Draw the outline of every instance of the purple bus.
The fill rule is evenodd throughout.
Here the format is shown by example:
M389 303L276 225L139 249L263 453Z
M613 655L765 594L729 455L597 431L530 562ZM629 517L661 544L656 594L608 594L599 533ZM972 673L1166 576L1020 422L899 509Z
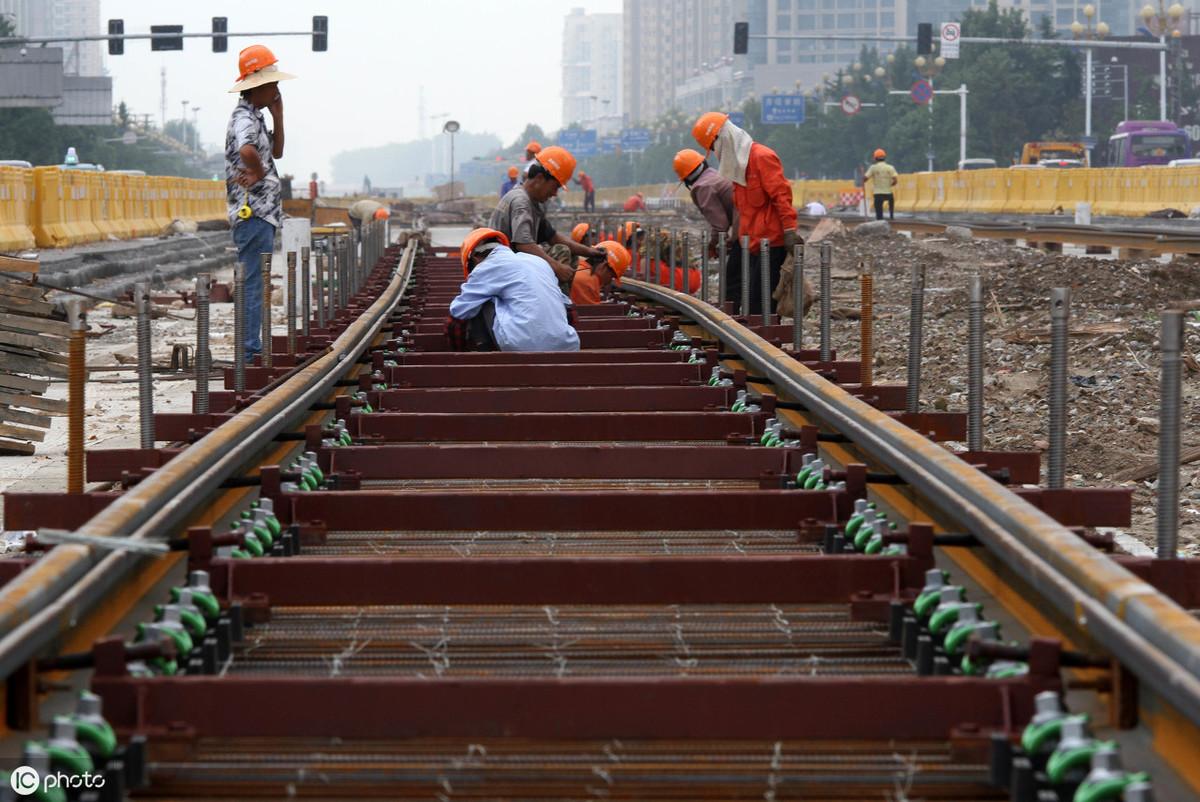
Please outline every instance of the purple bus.
M1133 167L1151 165L1165 165L1173 159L1187 158L1191 156L1190 142L1186 133L1173 123L1165 121L1142 121L1132 120L1119 123L1114 135L1109 139L1108 167Z

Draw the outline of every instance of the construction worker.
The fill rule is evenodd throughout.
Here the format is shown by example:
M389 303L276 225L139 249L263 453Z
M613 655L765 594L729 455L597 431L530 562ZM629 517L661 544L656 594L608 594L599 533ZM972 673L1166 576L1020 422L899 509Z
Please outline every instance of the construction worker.
M898 180L898 174L895 168L886 162L887 153L881 148L874 151L874 162L864 175L864 185L870 180L874 198L874 207L876 220L883 220L883 212L884 204L888 204L889 214L889 219L894 220L894 188Z
M643 211L647 209L644 200L644 193L639 191L627 199L623 205L623 210L628 212L637 211Z
M733 184L708 165L704 156L692 149L679 150L673 160L673 167L680 180L688 188L694 203L710 227L708 250L710 257L716 257L720 234L726 234L728 246L726 268L727 274L736 269L740 269L741 250L736 235L736 210L733 200Z
M590 225L584 221L575 225L572 229L570 237L574 242L589 245L593 245L593 237L591 236Z
M579 351L579 336L568 320L569 299L560 291L553 272L544 260L532 255L511 250L509 241L503 233L488 227L470 231L460 247L460 256L466 280L457 296L450 304L446 333L453 350L552 351Z
M577 305L588 305L597 304L602 301L602 293L612 284L620 285L620 279L633 262L630 252L621 244L612 240L601 242L597 247L606 253L604 259L585 260L578 268L571 290L571 301Z
M308 187L309 189L309 198L315 201L318 197L318 174L314 171L311 175Z
M693 137L706 152L715 152L719 161L719 173L734 183L734 201L738 222L738 235L749 237L750 265L750 308L742 313L762 314L763 302L759 277L761 239L769 241L769 276L771 289L778 284L784 262L791 257L797 240L797 215L792 203L792 192L777 154L769 148L753 141L749 134L730 121L728 115L720 112L708 112L701 116L693 128ZM725 300L738 300L742 292L740 267L727 271ZM768 299L772 312L774 304Z
M521 171L520 182L524 182L529 170L535 162L536 155L541 151L542 147L536 140L532 140L526 145L525 152L525 166Z
M348 208L347 213L354 227L356 232L361 232L361 226L363 221L373 219L377 212L385 208L382 204L374 200L368 198L364 198L355 202Z
M277 57L264 45L252 45L239 52L239 81L228 91L241 94L227 127L225 158L228 215L245 278L245 330L244 349L246 361L250 361L262 351L261 335L262 295L261 254L273 252L275 232L282 222L282 201L280 179L274 162L284 153L284 125L283 102L277 83L296 77L278 70ZM274 130L267 129L262 111L266 107L272 114Z
M517 185L520 172L516 166L509 166L507 173L507 180L503 182L500 188L499 195L502 199L506 193Z
M510 243L513 250L540 257L548 263L564 287L568 288L575 275L572 255L588 257L603 256L603 252L582 243L576 242L556 231L545 217L545 204L569 183L575 166L575 159L567 150L558 146L551 146L538 151L523 183L509 191L500 201L490 218L489 227L503 233ZM544 243L553 253L543 248Z
M593 180L585 172L581 171L575 181L581 188L584 193L584 211L595 211L595 189Z

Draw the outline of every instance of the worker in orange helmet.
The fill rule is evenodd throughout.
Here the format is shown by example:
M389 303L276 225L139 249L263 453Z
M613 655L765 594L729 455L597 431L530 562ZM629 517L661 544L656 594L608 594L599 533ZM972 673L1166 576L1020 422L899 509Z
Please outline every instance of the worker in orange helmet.
M515 166L509 166L507 173L507 179L502 184L498 195L502 198L514 187L519 183L520 170Z
M296 77L278 70L278 60L268 47L256 44L244 48L239 55L239 79L228 92L240 94L240 98L232 113L227 129L225 152L227 210L239 261L245 270L245 299L246 321L244 344L246 361L250 362L262 350L261 333L262 298L261 254L273 252L275 233L282 220L282 201L281 182L274 162L284 153L284 114L279 82ZM265 107L272 115L274 130L267 129L262 111Z
M378 220L387 220L390 216L390 211L388 208L381 206L380 208L376 209L373 215L373 219Z
M581 188L584 193L584 211L595 211L595 188L593 179L581 170L575 181Z
M898 181L898 174L895 168L886 161L887 155L884 149L880 148L875 150L873 154L874 162L864 175L864 185L870 180L873 193L873 201L876 220L883 220L883 213L885 202L889 209L889 219L894 220L894 188Z
M719 174L734 183L734 203L738 217L738 235L749 237L750 265L750 308L743 313L761 314L763 306L759 276L761 239L768 239L770 285L773 289L779 282L784 262L791 257L798 240L796 211L792 204L792 192L778 155L771 149L753 140L748 133L730 121L728 115L720 112L707 112L699 118L693 128L693 137L706 152L714 152L719 160ZM725 301L740 299L742 290L740 269L727 270ZM768 299L772 312L774 304Z
M692 149L679 150L673 160L673 168L680 180L688 189L695 205L710 226L709 257L716 257L719 235L724 234L734 238L727 253L727 273L740 264L740 249L736 237L736 210L733 200L733 183L708 166L703 155Z
M644 201L644 193L639 191L627 199L623 205L623 210L628 212L641 211L646 210L646 205Z
M525 164L520 172L519 181L524 182L530 168L534 165L536 156L542 149L541 144L535 140L530 140L526 145L524 154Z
M570 152L560 146L550 146L538 151L523 183L509 191L500 201L490 218L489 227L503 233L509 241L513 250L538 256L548 263L567 292L575 274L572 256L596 257L604 255L602 251L571 239L556 231L546 218L545 204L570 182L576 162Z
M589 236L591 226L586 222L582 222L577 224L573 227L570 235L572 240L577 243L591 244Z
M589 305L601 303L603 293L612 284L620 285L620 279L632 264L631 254L622 244L610 240L599 243L598 247L605 255L601 258L594 258L582 262L577 271L571 290L571 301L577 305Z

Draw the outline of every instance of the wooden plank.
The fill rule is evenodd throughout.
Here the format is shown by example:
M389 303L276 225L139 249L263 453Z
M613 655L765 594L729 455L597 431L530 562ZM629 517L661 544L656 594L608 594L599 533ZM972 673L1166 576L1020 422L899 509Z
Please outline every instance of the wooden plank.
M66 354L60 354L51 352L41 351L0 343L0 353L5 354L9 354L30 359L41 360L49 364L65 366L68 364L69 360Z
M45 300L46 289L42 287L14 280L0 280L0 294L16 296L32 300Z
M53 378L67 378L67 366L41 359L25 356L0 349L0 370L13 372L26 373L37 376L47 376Z
M0 325L10 329L38 333L44 333L62 337L68 337L70 333L69 323L60 320L8 313L0 311Z
M16 394L0 391L0 404L38 410L57 415L66 415L68 410L68 402L64 399L52 399L41 396Z
M57 354L67 353L68 345L68 340L44 334L28 334L12 332L0 325L0 344L9 345Z
M28 441L40 442L44 440L46 432L41 430L3 423L0 423L0 437L7 437L17 439L22 439Z
M0 456L29 456L34 454L36 450L36 446L30 443L0 439Z
M1157 476L1159 472L1159 464L1157 458L1134 466L1116 474L1111 478L1115 481L1143 481ZM1180 465L1185 465L1200 460L1200 447L1193 447L1184 450L1180 455Z
M11 272L36 274L39 269L39 262L35 259L24 259L8 256L0 255L0 271Z
M32 378L24 376L0 372L0 390L13 390L30 393L43 394L49 388L50 382L46 380Z
M41 301L0 294L0 308L24 314L33 315L40 317L49 317L54 311L53 304Z
M0 405L0 421L6 421L12 423L34 426L40 428L50 428L52 420L51 417L14 409L4 405Z

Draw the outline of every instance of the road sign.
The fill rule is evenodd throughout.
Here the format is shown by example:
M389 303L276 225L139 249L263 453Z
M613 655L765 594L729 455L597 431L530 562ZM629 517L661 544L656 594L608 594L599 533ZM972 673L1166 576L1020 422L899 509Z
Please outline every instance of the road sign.
M929 81L922 79L915 82L912 86L910 91L910 95L914 102L920 105L925 105L929 103L933 96L933 88Z
M960 23L954 22L941 23L940 32L940 55L947 59L955 59L959 58L959 52L961 33Z
M599 149L602 154L613 154L617 153L621 146L621 137L618 135L607 135L599 139Z
M803 123L805 119L805 96L800 94L780 95L765 95L762 99L762 124L792 124Z
M593 156L599 152L597 140L597 131L593 129L566 129L559 132L558 144L568 150L577 158Z
M621 130L620 139L620 146L623 151L644 151L651 143L651 134L649 130L644 128L630 128Z
M1095 149L1098 143L1097 137L1093 136L1084 136L1079 138L1080 143L1088 150Z
M861 110L862 106L860 98L852 94L848 94L841 99L840 105L843 112L851 117L856 114Z
M729 112L729 121L739 128L745 128L745 116L743 112Z

